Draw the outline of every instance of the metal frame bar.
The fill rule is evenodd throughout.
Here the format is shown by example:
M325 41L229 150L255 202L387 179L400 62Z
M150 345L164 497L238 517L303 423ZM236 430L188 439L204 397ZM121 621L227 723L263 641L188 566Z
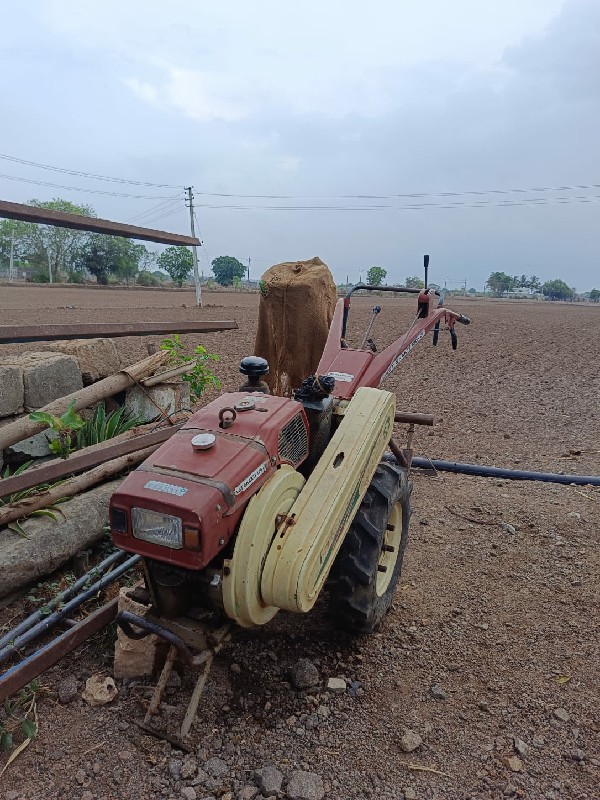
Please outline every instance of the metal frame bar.
M203 244L195 237L178 234L95 218L82 215L72 214L6 201L0 200L0 218L12 219L21 221L87 231L121 237L138 239L171 245L196 246Z
M217 332L229 330L237 330L239 326L235 320L205 320L193 322L158 322L106 323L87 323L32 325L0 325L0 343L23 343L37 341L47 341L73 339L110 338L177 333L182 334Z

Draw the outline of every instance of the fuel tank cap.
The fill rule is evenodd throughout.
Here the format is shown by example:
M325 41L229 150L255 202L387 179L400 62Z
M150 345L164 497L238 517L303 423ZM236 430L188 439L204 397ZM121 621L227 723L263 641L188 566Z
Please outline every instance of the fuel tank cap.
M251 397L247 397L235 404L234 408L238 411L242 412L251 410L255 409L255 400Z
M215 435L210 433L201 433L193 437L191 441L192 447L194 451L202 451L211 449L215 445L216 439Z

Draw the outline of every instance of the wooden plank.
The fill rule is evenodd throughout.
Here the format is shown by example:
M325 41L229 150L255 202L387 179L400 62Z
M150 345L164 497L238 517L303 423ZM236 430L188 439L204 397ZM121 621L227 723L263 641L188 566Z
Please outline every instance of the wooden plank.
M0 704L13 695L93 635L111 622L117 615L118 597L116 597L43 647L5 672L0 678Z
M203 320L194 322L152 322L112 323L84 323L33 325L4 325L0 326L0 343L20 343L38 341L101 338L115 338L131 336L157 335L178 333L182 334L216 332L239 329L235 320Z
M121 237L137 239L172 245L189 246L198 246L202 244L199 238L105 220L82 215L72 214L0 200L0 218L12 219L21 221L75 229Z
M0 480L0 497L6 497L36 486L41 484L52 483L65 477L79 473L103 463L129 454L153 445L158 445L166 440L184 424L180 423L157 431L143 434L118 442L103 442L83 449L73 454L67 459L57 459L29 470L19 475Z

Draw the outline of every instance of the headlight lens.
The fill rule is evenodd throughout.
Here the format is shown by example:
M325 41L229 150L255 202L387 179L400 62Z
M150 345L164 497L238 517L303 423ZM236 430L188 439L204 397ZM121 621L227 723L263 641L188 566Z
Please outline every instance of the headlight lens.
M183 549L182 522L180 518L140 508L132 508L132 529L134 537L151 543L175 549Z

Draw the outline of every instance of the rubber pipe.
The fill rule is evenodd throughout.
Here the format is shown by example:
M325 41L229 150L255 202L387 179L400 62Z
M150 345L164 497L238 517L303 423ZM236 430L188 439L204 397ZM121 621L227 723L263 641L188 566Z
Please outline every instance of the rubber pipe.
M66 603L61 609L44 618L20 636L11 641L11 643L0 650L0 664L20 648L39 637L63 619L68 617L70 613L133 567L142 559L139 555L134 555L128 559L83 592Z
M514 480L525 480L547 482L553 483L600 486L600 476L587 476L506 469L482 465L438 460L432 460L415 456L412 460L412 466L423 469L432 468L439 471L445 471L476 476L502 478Z
M54 597L44 606L44 610L39 609L31 614L14 628L5 634L0 639L0 649L12 642L19 636L47 615L48 611L53 609L58 605L72 596L81 589L82 589L91 581L104 574L112 564L125 557L126 553L120 550L116 550L105 559L94 567L61 593Z

